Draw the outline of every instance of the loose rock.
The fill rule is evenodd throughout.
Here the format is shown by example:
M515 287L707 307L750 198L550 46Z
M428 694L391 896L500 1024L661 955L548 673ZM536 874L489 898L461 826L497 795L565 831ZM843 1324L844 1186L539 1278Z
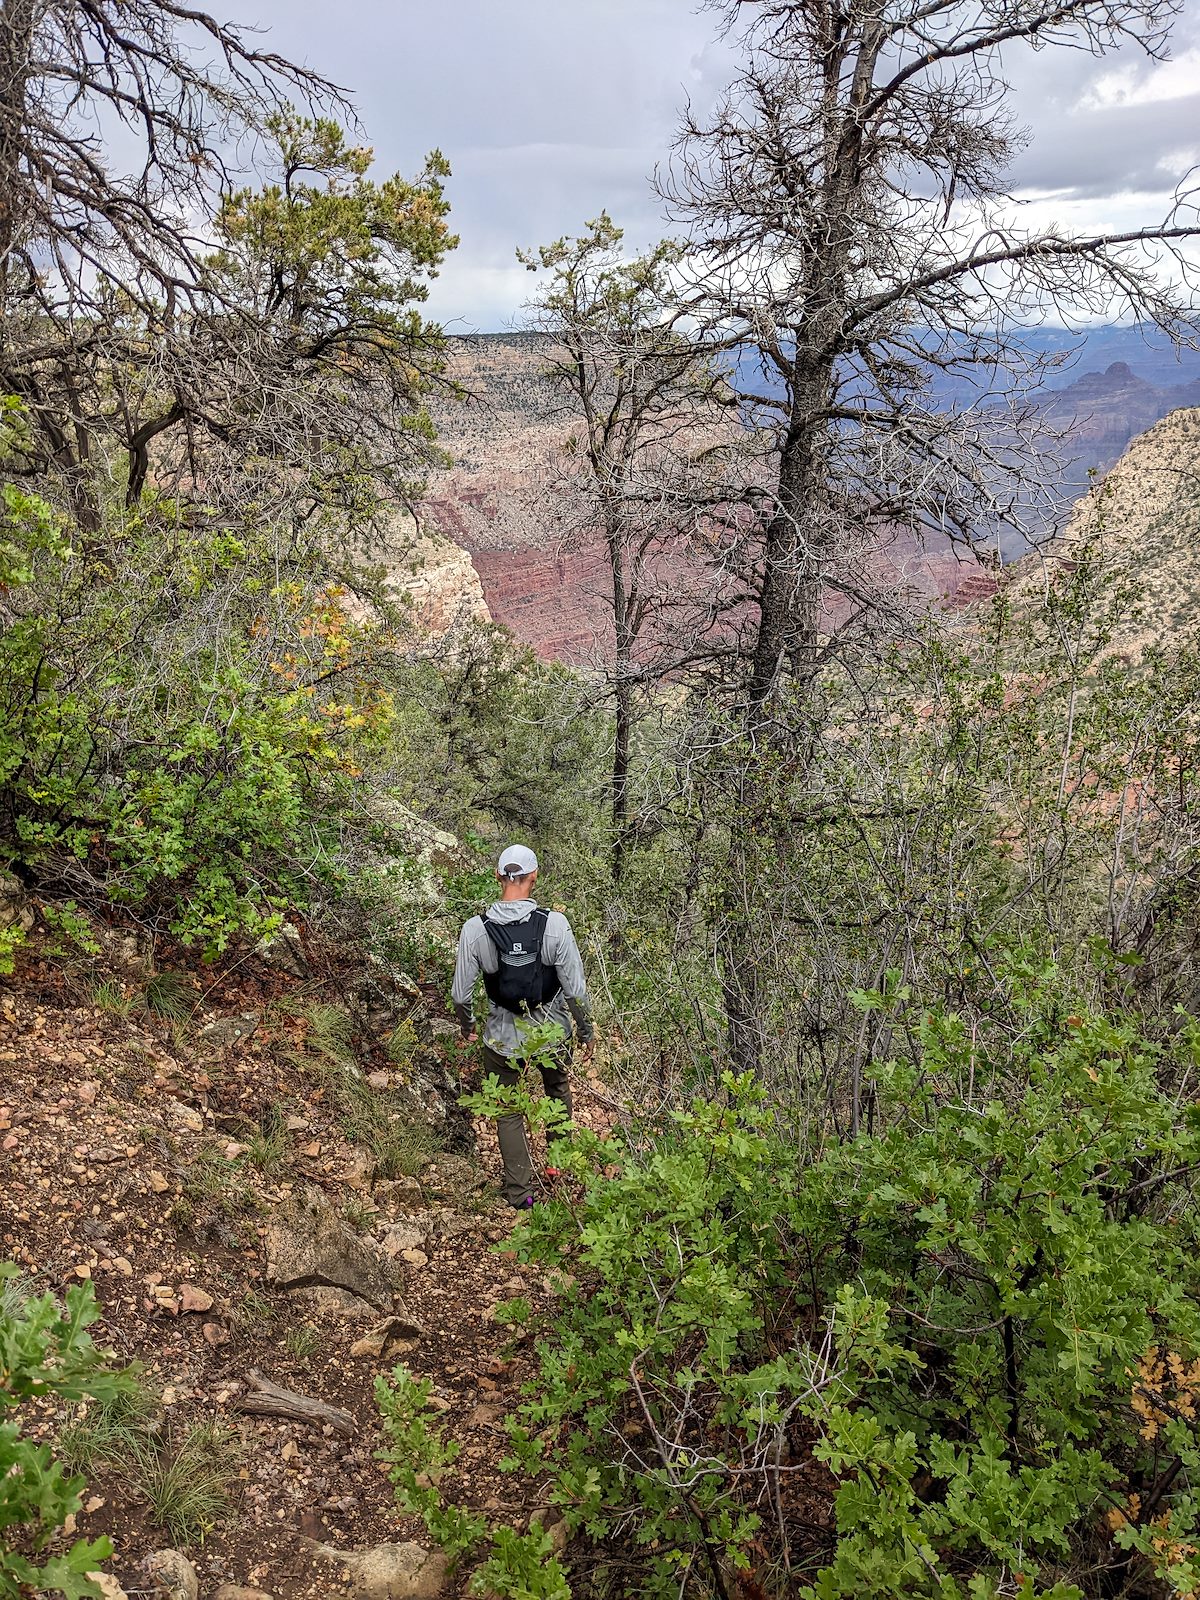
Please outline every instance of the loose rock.
M143 1567L153 1587L170 1600L197 1600L199 1588L197 1574L191 1562L179 1550L165 1549L148 1554L143 1563Z
M424 1329L407 1312L388 1318L353 1344L350 1351L351 1357L385 1357L392 1352L397 1342L406 1342L424 1335Z
M380 1243L380 1248L386 1257L393 1258L407 1251L422 1249L426 1243L426 1234L408 1218L402 1217L384 1231Z
M536 1508L529 1516L529 1529L542 1528L552 1541L555 1555L562 1555L569 1541L568 1525L561 1511L556 1507Z
M236 1045L252 1035L257 1029L260 1018L254 1013L218 1018L201 1029L198 1038L211 1049L222 1050Z
M177 1129L193 1133L203 1132L204 1120L202 1113L193 1107L188 1106L177 1100L172 1100L167 1107L167 1114L170 1121Z
M87 1578L99 1587L103 1600L128 1600L126 1593L117 1580L111 1574L97 1571L86 1573Z
M411 1177L403 1177L393 1180L386 1180L375 1185L372 1198L381 1211L397 1215L400 1220L411 1223L411 1219L405 1217L401 1214L408 1208L419 1207L423 1204L423 1190L419 1181Z
M292 924L285 922L273 933L266 936L255 946L255 954L272 966L301 980L308 978L312 973L298 929Z
M31 931L35 923L35 917L26 900L24 886L12 873L0 872L0 928L19 927L23 933Z

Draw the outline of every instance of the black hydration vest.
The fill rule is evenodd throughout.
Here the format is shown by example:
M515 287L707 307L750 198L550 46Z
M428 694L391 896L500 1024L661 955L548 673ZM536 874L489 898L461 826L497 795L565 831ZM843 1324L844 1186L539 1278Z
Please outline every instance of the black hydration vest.
M518 1016L526 1015L552 1000L560 991L561 985L555 967L543 964L542 949L549 912L538 907L521 921L497 923L484 916L483 925L497 953L499 969L494 973L483 972L485 988L492 1003Z

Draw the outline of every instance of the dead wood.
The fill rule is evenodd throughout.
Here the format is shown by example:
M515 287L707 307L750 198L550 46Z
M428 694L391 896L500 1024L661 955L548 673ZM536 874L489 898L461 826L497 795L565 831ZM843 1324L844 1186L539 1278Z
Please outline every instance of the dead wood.
M321 1426L329 1425L336 1433L348 1437L357 1433L357 1422L349 1412L278 1386L255 1371L249 1371L245 1377L252 1390L232 1401L235 1409L248 1414L277 1416Z

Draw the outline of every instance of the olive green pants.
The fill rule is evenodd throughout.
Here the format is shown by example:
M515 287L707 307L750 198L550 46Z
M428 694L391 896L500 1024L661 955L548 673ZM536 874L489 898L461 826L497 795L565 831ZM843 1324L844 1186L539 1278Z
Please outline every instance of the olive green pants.
M498 1118L497 1131L503 1169L502 1194L507 1203L514 1208L526 1207L539 1186L531 1157L524 1115L514 1114ZM573 1112L568 1073L572 1052L572 1042L566 1041L550 1063L539 1067L546 1095L561 1108L561 1121L568 1122ZM507 1058L484 1045L484 1077L494 1074L503 1087L511 1088L520 1085L522 1064L519 1058Z

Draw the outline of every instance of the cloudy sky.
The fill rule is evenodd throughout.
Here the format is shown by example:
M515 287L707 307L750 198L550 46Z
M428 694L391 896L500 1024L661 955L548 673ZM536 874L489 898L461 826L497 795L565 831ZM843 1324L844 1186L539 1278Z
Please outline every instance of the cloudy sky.
M455 332L515 327L532 280L514 261L514 249L578 231L582 223L606 207L638 246L666 231L648 177L669 150L679 108L687 97L703 107L733 74L731 47L715 38L715 18L689 0L445 0L231 0L233 16L266 28L273 48L314 66L352 91L368 136L386 170L415 170L426 150L438 146L451 161L453 224L463 241L435 284L429 308ZM1016 114L1034 135L1016 173L1031 216L1088 228L1146 225L1162 217L1179 174L1200 160L1200 0L1191 0L1173 35L1173 60L1162 66L1133 53L1098 61L1073 51L1016 52L1007 63Z

